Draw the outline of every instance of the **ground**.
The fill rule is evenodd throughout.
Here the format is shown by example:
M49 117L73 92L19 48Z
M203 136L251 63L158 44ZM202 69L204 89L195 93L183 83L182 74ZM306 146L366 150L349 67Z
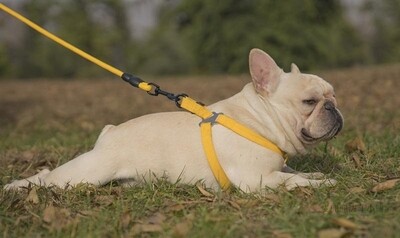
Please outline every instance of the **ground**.
M18 192L5 191L0 188L0 237L127 237L137 236L150 237L352 237L398 237L400 229L400 186L397 182L400 176L400 65L317 72L334 86L339 104L345 118L345 129L330 143L321 145L307 155L291 158L289 164L298 170L324 172L339 182L335 187L318 189L304 188L288 192L283 189L255 194L244 194L239 191L229 193L214 193L202 187L168 183L162 180L135 188L124 188L113 182L99 189L84 184L66 191L55 188L30 187ZM15 179L28 177L44 167L53 168L90 149L104 125L121 123L131 118L153 112L177 110L172 102L160 97L152 97L117 78L100 79L51 80L47 79L23 80L0 80L0 187ZM184 92L206 104L231 96L250 80L248 75L240 76L209 76L165 78L144 78L162 85L164 89L174 92Z

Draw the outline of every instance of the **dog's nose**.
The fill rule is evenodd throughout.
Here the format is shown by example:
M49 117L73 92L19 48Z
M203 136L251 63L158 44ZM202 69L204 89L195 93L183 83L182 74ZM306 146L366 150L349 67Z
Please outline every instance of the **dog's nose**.
M327 110L331 110L335 109L335 106L333 102L329 101L328 101L324 103L324 108Z

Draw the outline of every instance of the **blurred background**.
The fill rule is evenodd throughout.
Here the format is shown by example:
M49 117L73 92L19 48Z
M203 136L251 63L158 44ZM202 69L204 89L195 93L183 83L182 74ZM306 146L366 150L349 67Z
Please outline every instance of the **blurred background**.
M300 0L276 1L272 0L132 0L46 0L24 1L3 0L6 5L20 12L28 18L67 41L112 65L126 72L150 75L205 74L239 74L248 72L248 51L255 47L263 49L273 57L281 67L288 71L291 62L295 62L303 70L318 70L400 62L400 0L394 0ZM7 14L0 11L0 78L43 78L102 77L110 74L49 40Z

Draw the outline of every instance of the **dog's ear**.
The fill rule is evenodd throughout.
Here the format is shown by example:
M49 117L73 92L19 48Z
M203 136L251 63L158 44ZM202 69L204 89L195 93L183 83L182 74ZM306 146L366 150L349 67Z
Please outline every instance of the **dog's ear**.
M291 65L291 73L301 73L297 65L293 63Z
M273 93L276 89L280 81L280 76L283 71L279 68L275 62L268 54L263 51L259 49L251 49L249 57L249 64L250 72L256 92L264 96Z

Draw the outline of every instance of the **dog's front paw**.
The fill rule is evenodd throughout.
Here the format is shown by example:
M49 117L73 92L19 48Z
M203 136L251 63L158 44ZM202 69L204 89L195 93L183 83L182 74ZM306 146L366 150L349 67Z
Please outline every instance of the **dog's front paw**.
M323 179L325 178L325 174L324 174L320 172L304 173L301 172L297 173L297 174L304 178L311 179Z
M326 186L329 186L327 187L332 187L336 185L337 184L337 180L333 179L326 179L322 181L324 182L320 184Z

